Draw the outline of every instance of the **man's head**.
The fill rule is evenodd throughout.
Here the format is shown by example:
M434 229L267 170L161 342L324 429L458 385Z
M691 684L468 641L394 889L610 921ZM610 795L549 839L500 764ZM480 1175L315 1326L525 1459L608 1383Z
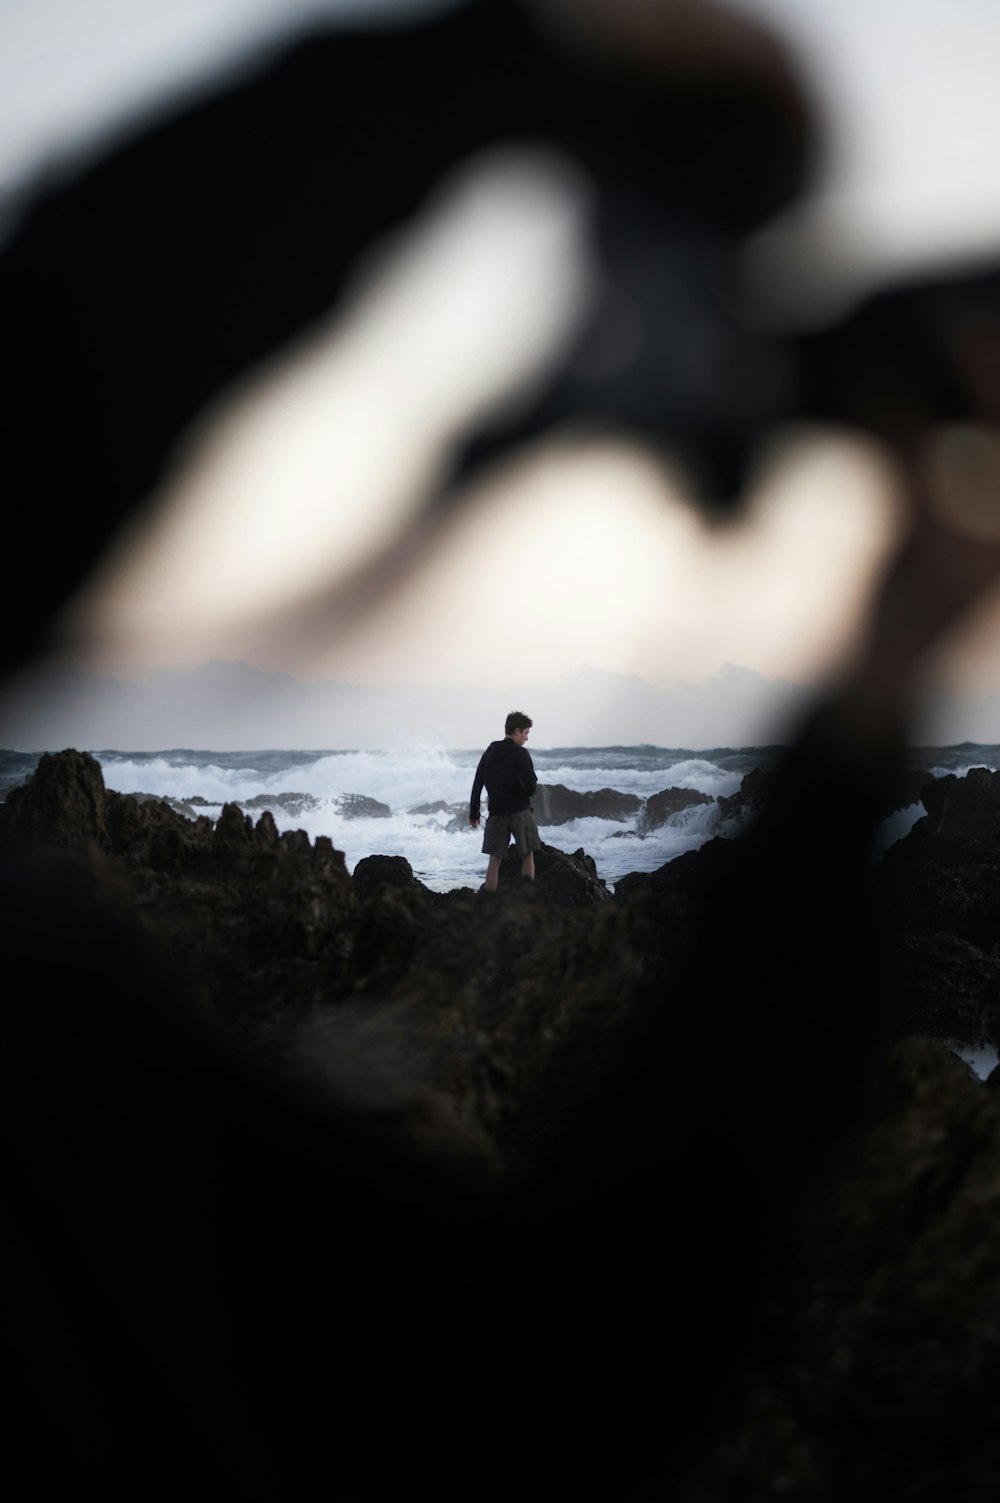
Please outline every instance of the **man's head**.
M527 740L530 729L533 723L531 718L519 711L513 711L507 715L505 723L505 735L516 742L520 747Z

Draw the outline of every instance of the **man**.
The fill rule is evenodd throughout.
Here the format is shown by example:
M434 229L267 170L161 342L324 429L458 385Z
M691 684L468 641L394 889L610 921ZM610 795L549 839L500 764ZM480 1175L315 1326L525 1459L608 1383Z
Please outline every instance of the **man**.
M542 846L531 807L530 799L538 784L530 755L525 747L533 721L521 712L513 711L505 718L505 739L492 742L484 752L477 767L470 800L470 825L477 829L480 821L480 797L484 784L488 793L489 810L483 838L483 852L489 856L485 890L491 892L497 889L501 861L512 839L522 859L521 876L533 881L535 873L533 852Z

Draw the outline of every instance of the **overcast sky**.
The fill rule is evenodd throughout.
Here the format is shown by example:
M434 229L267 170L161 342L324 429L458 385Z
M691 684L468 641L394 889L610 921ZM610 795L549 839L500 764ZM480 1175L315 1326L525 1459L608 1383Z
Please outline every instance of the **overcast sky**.
M517 683L537 698L584 666L653 683L714 680L723 664L736 663L767 679L809 680L841 651L876 559L892 533L894 514L877 453L842 437L778 448L768 457L742 529L711 537L684 503L681 485L622 448L595 455L557 449L486 486L466 520L387 602L326 642L295 643L253 628L253 615L280 606L307 585L369 557L406 518L435 474L456 414L537 368L543 338L557 340L587 288L587 266L570 253L580 210L573 185L540 179L531 164L521 178L491 182L490 194L456 191L435 220L416 227L417 259L371 290L365 319L319 329L296 363L269 372L223 414L162 500L163 523L137 557L114 560L88 604L92 646L79 654L79 666L132 679L225 657L310 680L506 690ZM1000 94L995 85L1000 19L992 0L809 0L740 0L741 8L770 16L797 49L827 119L830 154L818 195L759 241L755 264L779 265L788 319L841 304L862 290L925 265L952 265L1000 250ZM319 19L375 8L369 0L0 0L0 199L14 225L19 195L41 169L86 160L150 111L169 111L189 90L209 88L221 69ZM1000 690L995 613L990 612L950 663L952 687L981 695ZM502 345L498 369L470 393L465 339ZM809 246L834 243L838 275L819 287ZM442 374L433 412L419 375L432 348ZM518 571L497 573L512 536L520 540ZM0 717L0 742L18 745L18 724ZM384 375L389 358L398 377L387 408ZM704 725L704 743L718 741L716 720ZM385 307L398 319L385 345ZM399 465L387 465L387 430Z

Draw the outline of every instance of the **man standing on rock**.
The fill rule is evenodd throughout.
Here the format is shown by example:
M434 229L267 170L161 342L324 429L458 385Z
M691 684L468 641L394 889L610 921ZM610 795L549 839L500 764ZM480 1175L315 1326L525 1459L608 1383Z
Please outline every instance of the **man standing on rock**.
M495 891L498 885L500 865L512 839L522 860L522 877L533 880L535 873L533 853L541 847L537 826L531 808L531 796L537 788L537 780L530 755L525 747L533 721L519 710L506 716L504 739L491 742L480 759L473 783L470 804L470 825L477 829L480 822L480 797L484 784L487 790L489 807L482 848L489 858L485 884L485 891Z

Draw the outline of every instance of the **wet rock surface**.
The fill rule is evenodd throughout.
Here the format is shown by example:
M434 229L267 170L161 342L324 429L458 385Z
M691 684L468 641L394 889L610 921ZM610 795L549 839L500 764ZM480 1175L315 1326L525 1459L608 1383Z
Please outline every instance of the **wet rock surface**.
M646 802L637 825L638 833L645 834L663 826L671 816L685 809L699 805L711 804L716 801L711 796L692 789L669 788L650 797Z
M598 875L595 862L580 848L569 854L547 845L543 842L541 849L534 853L535 883L542 896L561 907L582 908L609 901L612 897L605 883ZM501 887L521 882L521 859L512 847L501 863L499 878Z
M609 788L585 791L570 790L562 784L540 785L532 797L532 808L538 824L547 826L560 825L582 817L591 817L624 822L638 814L642 807L642 800L637 796Z

